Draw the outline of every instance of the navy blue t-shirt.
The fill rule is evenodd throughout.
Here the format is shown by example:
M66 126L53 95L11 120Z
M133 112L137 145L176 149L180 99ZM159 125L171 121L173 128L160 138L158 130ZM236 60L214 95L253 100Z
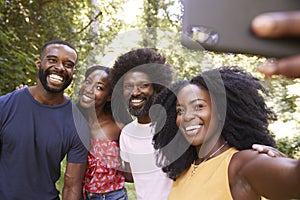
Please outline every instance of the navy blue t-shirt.
M86 121L77 113L72 102L69 100L61 105L51 106L41 104L35 100L29 92L27 87L0 97L0 131L1 143L0 166L0 200L23 199L29 199L46 200L59 199L59 193L55 187L55 182L60 178L60 164L67 153L67 162L76 163L87 162L87 150L81 139L88 141L88 129ZM76 116L76 124L74 121L74 116Z

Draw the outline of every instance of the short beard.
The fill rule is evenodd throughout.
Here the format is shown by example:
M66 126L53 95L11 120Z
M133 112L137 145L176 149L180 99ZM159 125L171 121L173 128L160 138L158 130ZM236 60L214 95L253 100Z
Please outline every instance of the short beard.
M39 79L41 82L45 90L52 93L59 93L64 91L71 83L73 78L68 76L67 77L68 79L61 88L57 89L50 88L47 83L47 80L46 80L49 73L49 71L43 71L41 67L39 69L38 76L39 74Z
M140 117L144 116L149 115L149 112L152 105L154 101L154 95L150 96L145 105L141 108L131 107L129 104L129 113L134 116L136 117Z

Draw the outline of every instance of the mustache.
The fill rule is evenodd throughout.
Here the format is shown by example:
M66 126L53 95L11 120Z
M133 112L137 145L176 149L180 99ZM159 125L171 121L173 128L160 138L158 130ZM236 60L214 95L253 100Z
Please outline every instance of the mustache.
M131 95L128 99L130 101L134 99L147 99L148 97L148 96L141 94L142 95L134 96Z
M128 105L129 105L132 100L137 99L147 100L149 98L145 95L141 95L143 94L136 96L131 96L126 99L127 106Z
M67 76L67 75L65 71L58 71L54 69L49 69L45 71L45 75L54 74L62 75L65 79Z

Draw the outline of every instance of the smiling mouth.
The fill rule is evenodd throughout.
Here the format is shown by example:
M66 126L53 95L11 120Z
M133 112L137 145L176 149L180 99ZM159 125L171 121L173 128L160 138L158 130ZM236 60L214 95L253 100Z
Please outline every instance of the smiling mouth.
M192 131L198 129L202 127L202 125L196 125L192 126L189 126L184 129L187 131Z
M84 94L82 96L82 100L87 101L94 101L94 98L91 97Z
M55 74L50 74L49 77L50 80L55 82L59 82L62 83L63 81L63 77L60 76Z
M137 107L141 105L143 103L144 99L131 99L130 101L131 105Z

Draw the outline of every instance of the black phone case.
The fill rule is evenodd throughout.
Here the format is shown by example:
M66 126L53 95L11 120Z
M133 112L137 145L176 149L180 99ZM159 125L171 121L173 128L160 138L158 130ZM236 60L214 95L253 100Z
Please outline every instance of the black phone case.
M261 13L279 11L300 11L300 0L183 0L184 9L182 25L182 31L181 44L190 49L199 50L203 49L220 52L242 53L258 55L269 57L281 57L288 56L300 53L300 38L266 39L262 39L255 36L252 32L250 27L252 19Z

